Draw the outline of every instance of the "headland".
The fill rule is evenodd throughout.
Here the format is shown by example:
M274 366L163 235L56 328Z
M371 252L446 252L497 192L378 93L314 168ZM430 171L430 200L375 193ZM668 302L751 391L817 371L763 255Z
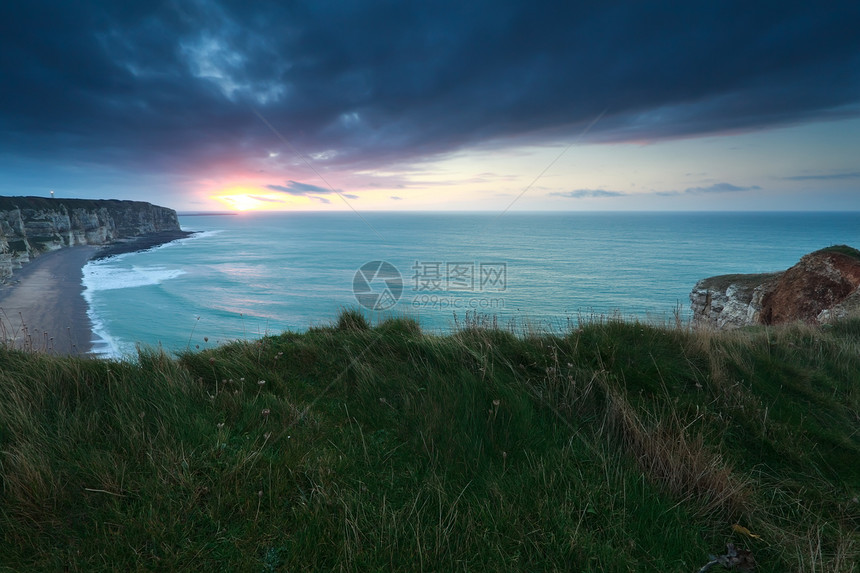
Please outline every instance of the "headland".
M35 197L0 197L0 335L2 342L13 347L63 354L86 354L92 350L93 335L82 286L82 268L90 260L152 248L193 234L180 229L175 210L136 201L65 199L50 199Z

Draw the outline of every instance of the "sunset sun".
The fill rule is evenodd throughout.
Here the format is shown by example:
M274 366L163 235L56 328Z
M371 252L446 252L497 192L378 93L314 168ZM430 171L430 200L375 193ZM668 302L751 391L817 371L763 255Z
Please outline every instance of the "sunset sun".
M283 194L247 187L232 187L222 191L211 197L232 210L241 211L280 210L289 209L291 201Z
M239 194L235 195L229 195L217 196L214 198L231 208L240 211L256 210L261 208L262 202L255 198L246 194Z
M479 0L3 1L0 9L0 571L79 570L470 570L860 572L860 217L860 1L767 2Z

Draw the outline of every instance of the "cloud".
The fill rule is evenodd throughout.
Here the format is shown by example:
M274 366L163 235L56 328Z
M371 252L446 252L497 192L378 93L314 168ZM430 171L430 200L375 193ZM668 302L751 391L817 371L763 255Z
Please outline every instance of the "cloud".
M349 198L356 199L360 198L357 195L344 193L341 191L306 183L298 182L293 180L289 180L286 185L279 185L269 184L264 187L274 191L282 192L297 196L306 196L312 194L338 194Z
M784 177L785 180L799 181L818 180L843 180L860 178L860 172L850 172L846 173L835 173L827 174L807 175L803 175Z
M744 187L734 185L723 182L721 183L717 183L704 187L693 187L685 189L683 193L688 193L692 194L699 193L726 193L741 192L753 190L759 190L762 188L756 185Z
M249 195L248 197L255 200L265 202L279 203L283 203L283 201L279 199L264 196L254 195Z
M398 196L390 196L390 199L398 201L403 200L403 198Z
M473 146L507 145L512 140L537 143L573 137L606 109L586 139L593 141L646 141L740 131L858 115L860 96L860 7L854 2L833 2L826 11L811 3L697 3L691 2L549 3L439 0L431 11L420 3L367 0L360 3L288 3L272 0L129 3L56 1L45 3L7 2L2 9L3 20L16 23L0 36L0 156L40 161L176 174L198 173L218 165L260 167L261 157L285 169L297 154L285 148L271 158L272 146L282 142L252 111L257 110L299 153L333 169L356 170L412 161ZM285 186L287 193L304 195L310 190Z
M566 192L553 192L548 194L551 196L555 196L578 199L583 198L599 198L625 196L627 193L619 191L611 191L600 189L580 189Z
M265 187L271 190L282 192L297 196L305 196L311 194L329 194L334 192L332 189L295 181L290 179L285 186L270 184Z
M295 196L303 196L310 197L327 204L331 201L317 195L323 195L336 194L342 197L355 200L361 198L355 194L347 193L329 188L301 182L289 180L286 185L277 185L271 184L264 186L268 189L289 194Z
M705 186L691 187L681 191L676 190L652 191L654 195L667 197L688 194L730 193L741 192L756 190L760 190L762 188L756 185L748 186L739 186L723 182Z

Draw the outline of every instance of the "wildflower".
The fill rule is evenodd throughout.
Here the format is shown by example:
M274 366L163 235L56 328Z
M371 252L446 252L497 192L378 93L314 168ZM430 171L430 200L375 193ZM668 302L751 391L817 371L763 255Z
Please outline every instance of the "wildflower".
M267 417L270 413L270 409L268 408L266 408L262 410L261 413L264 417Z
M259 380L258 383L258 385L262 387L263 386L266 384L265 380Z
M733 531L747 536L752 538L759 539L762 537L760 535L751 533L750 530L745 527L738 524L733 524L732 527Z
M217 428L220 429L224 427L224 422L221 422L217 424Z

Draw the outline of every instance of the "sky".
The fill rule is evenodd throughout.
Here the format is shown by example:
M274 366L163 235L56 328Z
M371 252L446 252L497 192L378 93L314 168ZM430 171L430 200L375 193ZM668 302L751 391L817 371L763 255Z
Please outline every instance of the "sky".
M32 0L0 3L0 194L145 200L184 211L262 210L553 210L860 210L860 2L831 2L623 2L328 0L290 1L176 0L170 1Z

